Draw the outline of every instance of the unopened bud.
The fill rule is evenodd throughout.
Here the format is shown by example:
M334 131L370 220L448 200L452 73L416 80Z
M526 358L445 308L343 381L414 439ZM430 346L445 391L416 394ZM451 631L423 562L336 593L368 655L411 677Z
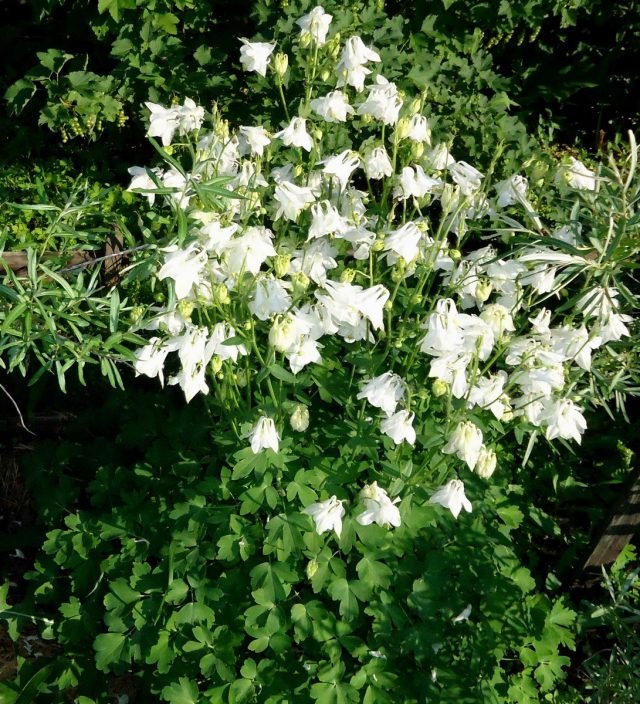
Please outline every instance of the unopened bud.
M405 117L399 119L396 128L396 132L399 139L405 139L409 136L411 129L409 120Z
M383 250L384 248L384 241L382 240L378 240L372 245L371 250L374 252L379 252Z
M434 396L439 397L446 396L449 392L449 384L441 379L435 379L432 385L432 389Z
M145 312L145 306L137 305L132 308L130 315L130 319L133 324L137 323L143 316Z
M420 113L422 109L422 98L414 98L409 105L409 114L413 116L414 115Z
M309 425L309 412L306 406L299 404L294 410L290 418L290 423L293 430L298 432L302 432L306 431Z
M323 137L323 131L319 128L315 128L312 132L313 139L317 142L321 141Z
M194 309L194 304L192 300L181 299L177 304L177 310L180 316L186 320L190 320L192 314Z
M393 304L391 300L387 300L384 305L384 310L388 312L392 311L393 307Z
M356 270L349 268L347 268L341 273L340 280L341 283L351 283L355 280Z
M244 388L248 383L249 378L249 374L247 370L241 370L236 371L235 376L235 382L239 388Z
M454 261L458 261L460 260L462 255L460 251L452 248L453 249L449 249L448 254L450 258Z
M320 76L322 81L326 82L330 79L331 75L330 71L326 70L325 70L321 72Z
M422 302L423 298L420 294L416 293L411 296L410 301L411 305L418 305Z
M210 362L210 369L214 375L218 374L221 370L223 365L223 359L217 355L214 355Z
M480 450L475 468L475 471L481 478L486 479L490 478L496 469L497 459L496 455L494 451L483 446Z
M274 57L273 62L273 69L277 75L281 78L285 75L286 71L287 71L289 62L287 54L278 52Z
M214 302L220 305L227 305L230 301L229 293L227 287L222 283L218 283L213 286L212 291L212 295Z
M411 148L411 152L413 159L417 160L421 158L424 152L424 144L421 142L412 142Z
M289 254L280 254L275 257L274 262L274 267L275 273L277 278L282 278L287 275L289 271L291 258Z
M486 302L490 296L493 288L492 283L487 280L485 281L481 281L476 285L475 292L475 297L478 303L482 303Z
M304 173L304 170L302 165L299 164L294 167L293 172L295 177L298 178Z
M312 41L312 38L310 32L303 32L300 36L299 42L299 46L302 48L306 48L310 46Z
M294 295L300 295L304 293L308 288L310 284L310 280L308 276L303 272L297 272L291 277L292 281L293 291Z

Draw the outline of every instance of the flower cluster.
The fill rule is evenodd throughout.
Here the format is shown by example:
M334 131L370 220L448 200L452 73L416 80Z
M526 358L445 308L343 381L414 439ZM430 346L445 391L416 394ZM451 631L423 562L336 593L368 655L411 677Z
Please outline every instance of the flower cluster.
M428 412L441 426L440 456L457 460L456 473L468 469L487 480L499 464L489 427L517 423L548 438L580 441L586 425L582 407L595 351L629 334L630 316L623 313L620 298L588 241L574 228L564 227L547 234L531 202L527 177L516 173L492 186L478 168L454 157L452 144L435 140L422 96L410 101L379 71L380 55L355 34L339 45L329 37L332 17L319 6L298 20L301 47L308 46L306 71L311 77L296 114L279 125L241 125L234 129L214 110L212 130L203 130L204 111L191 100L170 109L151 104L150 132L168 148L177 136L190 141L192 168L178 169L174 158L168 171L131 167L131 189L143 193L152 205L159 187L171 190L166 202L187 217L188 233L162 250L157 279L170 282L169 304L156 308L146 328L156 334L136 353L135 372L163 380L169 364L168 384L180 385L188 402L198 393L208 394L212 377L231 378L238 393L248 384L269 386L258 394L248 393L252 429L245 434L255 455L267 449L277 453L286 431L283 399L288 383L299 406L289 420L294 431L304 432L313 421L313 403L294 382L311 366L348 364L342 360L356 347L371 361L368 370L352 363L347 375L358 384L342 411L363 418L367 403L381 412L369 422L400 451L419 452L426 443L419 433ZM241 39L240 60L245 70L266 78L270 65L280 89L289 65L287 56L271 63L276 44ZM364 510L356 519L361 525L399 526L401 513L375 481L360 492ZM313 518L318 532L341 532L344 504L334 495L303 510ZM449 508L454 516L471 509L461 478L453 478L432 495L430 502ZM580 191L596 189L597 177L576 160L560 168L559 185ZM581 276L590 283L568 315L559 310L557 301ZM500 249L500 234L517 230L528 233L526 242L510 250ZM223 208L207 207L206 193L214 187L227 195ZM282 389L278 398L267 382L275 364ZM473 228L479 221L488 241L480 241ZM518 212L531 227L520 225L513 214Z

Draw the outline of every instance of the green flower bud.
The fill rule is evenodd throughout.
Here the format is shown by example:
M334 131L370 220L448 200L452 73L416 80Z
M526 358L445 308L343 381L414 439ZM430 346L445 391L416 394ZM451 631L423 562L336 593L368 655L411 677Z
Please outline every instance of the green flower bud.
M423 298L420 294L416 293L411 296L410 301L411 305L418 305L423 302Z
M280 254L275 257L274 262L274 267L275 273L277 278L282 278L287 275L289 271L291 258L289 254Z
M222 305L227 305L230 301L229 292L226 286L222 283L218 283L213 286L212 291L212 297L215 303Z
M290 418L290 423L293 430L298 432L302 432L306 431L309 425L309 412L306 406L298 404L295 408Z
M402 140L407 138L410 132L410 125L409 120L405 117L399 119L397 124L396 131L398 138Z
M130 319L133 324L137 323L143 316L145 312L145 307L141 305L138 305L133 307L130 314Z
M449 393L449 384L443 380L437 379L432 383L432 388L433 394L437 397L441 397Z
M483 303L487 301L491 294L493 287L490 281L486 280L485 281L481 281L476 285L475 292L475 298L479 303Z
M372 245L371 250L374 252L379 252L383 250L384 248L384 241L382 240L378 240Z
M420 159L424 152L424 144L421 142L412 142L411 147L411 151L412 157L416 160Z
M291 278L292 280L293 292L295 296L302 295L308 288L310 284L310 280L307 275L302 272L296 272Z
M299 42L299 46L302 48L307 48L311 45L312 39L311 34L308 32L303 32L300 36Z
M457 249L452 249L449 249L448 254L450 258L454 261L458 261L462 258L461 252Z
M237 370L234 377L236 383L239 388L243 388L247 386L249 379L249 373L245 370Z
M384 310L388 312L392 311L393 307L393 304L391 300L387 300L385 304L384 305Z
M340 278L340 282L345 283L351 283L355 280L356 270L350 268L346 268L341 274Z
M331 76L331 72L327 70L325 70L321 72L320 77L323 82L327 82L329 80Z
M278 52L274 57L272 65L275 73L281 78L285 75L286 71L287 71L289 62L287 54L282 53Z
M178 302L177 306L177 310L180 315L186 320L190 320L192 314L194 309L194 305L193 301L183 299Z
M214 375L218 374L221 370L223 365L223 360L218 355L214 355L210 362L210 369Z
M323 131L319 128L315 128L311 133L313 138L316 142L320 142L322 140L323 136Z

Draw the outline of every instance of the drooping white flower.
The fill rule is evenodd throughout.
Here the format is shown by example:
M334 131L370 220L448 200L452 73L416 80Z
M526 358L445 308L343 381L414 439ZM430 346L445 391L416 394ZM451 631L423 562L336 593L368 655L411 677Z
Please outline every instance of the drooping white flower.
M416 415L406 410L400 410L381 422L381 431L388 436L397 444L407 441L410 445L415 445L416 434L412 424Z
M342 519L345 514L345 510L340 500L334 495L325 501L313 503L302 510L304 513L312 517L315 523L316 533L321 534L333 530L339 538L342 530Z
M391 232L385 237L383 251L387 252L387 262L392 265L401 257L408 264L414 260L419 255L419 245L423 237L423 232L417 224L412 222L407 222L398 229Z
M230 275L237 276L242 270L247 271L255 275L259 272L262 265L267 258L277 255L272 243L273 233L265 227L248 227L240 237L233 238L226 249L225 258L227 269Z
M429 503L433 503L441 505L450 510L454 518L457 518L463 507L468 513L472 512L472 506L465 494L463 481L457 479L453 479L434 493L429 500Z
M452 156L446 144L440 143L433 148L426 156L426 160L433 170L441 171L455 164L455 160Z
M452 619L452 623L457 623L462 622L468 620L470 615L472 611L472 605L468 604L459 614Z
M419 114L415 114L410 118L408 128L408 138L414 142L430 144L431 142L431 129L428 121L426 117Z
M377 75L375 84L368 86L368 95L365 101L359 106L357 111L359 115L367 115L373 118L381 121L386 125L391 125L396 124L403 102L398 93L396 85L382 76Z
M286 289L284 282L271 276L264 276L256 280L256 287L247 306L252 314L259 319L264 321L277 314L287 311L292 306L292 300Z
M159 181L162 177L162 171L157 168L149 169L142 167L134 166L128 168L128 173L133 177L127 191L146 190L153 190L158 188L157 183L152 178L150 174L153 173ZM150 205L154 205L156 193L146 193L142 195L147 198Z
M381 145L366 151L364 155L364 168L367 178L377 180L386 177L390 177L393 173L393 167L385 147Z
M437 379L450 385L452 395L456 398L462 398L467 392L469 386L466 372L472 360L472 355L467 352L461 352L456 350L447 354L442 354L434 359L431 363L428 377Z
M239 229L239 224L233 223L224 227L220 221L216 219L208 223L200 229L201 237L201 241L204 249L219 256L226 250L230 243L233 236Z
M166 358L170 352L175 350L177 346L164 343L157 337L152 337L149 341L147 345L137 349L135 352L136 361L134 363L134 369L137 376L142 374L151 378L158 377L162 385L164 385L164 378L163 369Z
M422 198L426 195L434 192L443 185L441 180L427 176L421 166L418 165L414 167L404 167L395 187L394 188L394 198L405 200L411 197L418 199Z
M341 91L335 90L323 97L314 99L310 101L310 107L326 121L331 123L340 122L346 122L347 116L355 114L354 108L349 104L347 96Z
M179 118L177 106L166 108L164 106L150 102L146 102L145 105L150 111L150 123L147 134L152 137L160 137L163 146L169 146L178 127L179 123Z
M448 168L454 182L460 187L460 191L467 197L473 196L480 188L482 180L485 177L477 169L466 162L461 161L450 164Z
M271 138L263 126L241 126L238 131L239 150L241 155L249 154L259 156L263 156L264 152L264 148L270 144Z
M483 377L479 379L469 392L467 407L472 408L477 405L481 408L491 411L496 418L500 420L509 408L508 401L504 394L504 388L508 378L507 374L503 371L498 371L493 377Z
M442 452L446 454L454 454L460 459L467 463L470 469L473 470L477 462L483 443L483 437L482 432L476 425L469 421L461 421L456 427L450 435L448 439L448 443L443 447Z
M546 429L545 434L548 440L560 437L564 439L574 439L579 445L581 442L581 435L586 430L587 424L580 408L569 399L554 400L550 399L545 402L540 421L542 425L546 425Z
M462 320L456 308L455 302L451 299L440 299L436 305L436 310L429 317L425 326L427 332L420 344L421 351L435 356L452 352L462 345L464 338L462 332Z
M337 86L351 85L359 92L364 89L364 79L372 72L364 65L369 62L379 62L380 58L379 54L366 46L358 36L354 36L347 39L342 51L339 63L336 68L338 79Z
M286 218L295 222L299 214L303 210L311 203L315 201L314 189L309 187L302 187L290 182L284 181L275 186L274 199L280 204L275 215L275 219L277 220L284 215Z
M395 504L399 502L400 498L398 497L392 501L384 489L380 488L375 481L371 485L367 485L360 491L360 497L365 506L364 512L357 516L356 521L361 525L369 525L375 522L378 525L382 527L399 527L401 523L400 511Z
M486 479L490 478L493 474L497 465L497 457L495 451L484 446L483 446L480 451L476 465L474 470L481 478Z
M324 288L327 293L315 292L316 297L325 307L329 312L332 319L338 326L340 334L346 338L350 336L351 328L357 328L365 319L369 321L374 329L381 329L383 325L383 312L384 306L390 295L389 291L380 284L367 289L345 282L338 282L327 280L324 284ZM356 339L364 339L362 336Z
M550 331L552 349L560 354L568 361L573 361L584 370L590 371L591 367L591 355L592 351L599 348L602 343L602 338L597 335L590 335L585 326L583 325L579 328L575 329L568 326Z
M336 178L342 190L346 187L353 172L360 164L360 157L354 152L347 149L340 153L324 160L319 163L323 165L323 173Z
M264 77L266 73L270 60L271 55L275 48L276 43L260 42L251 42L245 38L239 38L243 45L240 50L241 54L240 61L246 71L253 71Z
M573 157L569 157L569 164L561 167L558 173L558 179L564 179L573 188L579 190L583 190L596 191L597 181L595 172L589 169L580 161Z
M497 338L501 338L506 333L515 331L515 326L511 314L507 308L500 304L496 303L488 306L483 310L480 316L482 320L490 326Z
M301 250L295 250L290 263L290 275L302 272L317 284L323 285L326 280L328 271L338 266L336 259L338 252L328 239L323 238L312 241Z
M528 189L528 182L526 177L516 174L509 178L499 182L495 186L497 197L497 203L498 207L506 207L519 202L525 202Z
M343 218L335 206L326 200L315 204L311 207L312 221L308 234L308 239L318 238L330 234L347 231L351 226L347 219Z
M274 138L280 138L286 146L296 146L304 149L309 152L313 150L313 140L307 131L306 126L306 119L301 117L294 117L288 126L274 135Z
M193 287L197 282L203 269L207 265L208 258L198 242L193 242L184 248L180 248L176 245L172 245L164 249L165 254L164 263L157 274L158 279L162 280L166 278L174 279L176 297L181 300L191 294Z
M325 12L323 6L316 6L314 9L296 21L296 23L301 29L301 34L308 34L316 45L321 46L325 44L327 36L332 19L332 15Z
M405 383L398 375L391 372L387 372L366 382L357 396L358 399L366 399L372 405L381 409L389 417L393 415L399 402L402 401L405 395Z
M248 436L253 454L257 454L263 450L268 448L277 453L279 450L279 443L280 437L274 423L273 419L265 416L261 416L255 425L250 431Z
M233 326L225 322L220 322L215 325L211 331L211 335L207 343L206 349L208 355L215 355L224 360L231 360L235 363L239 356L247 355L248 351L243 343L231 344L225 344L230 339L236 337L236 331Z

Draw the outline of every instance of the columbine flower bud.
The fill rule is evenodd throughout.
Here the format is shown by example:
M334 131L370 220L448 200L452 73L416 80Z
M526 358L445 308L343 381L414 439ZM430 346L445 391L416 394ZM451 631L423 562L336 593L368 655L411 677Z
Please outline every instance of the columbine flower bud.
M326 70L325 70L321 72L320 77L323 82L327 82L331 76L331 75L330 71Z
M340 280L341 283L352 283L354 280L356 274L356 270L349 268L347 268L341 273Z
M212 297L214 302L220 305L227 305L230 301L229 293L227 287L222 283L218 283L213 286L212 291Z
M449 257L454 261L458 261L460 260L462 255L460 251L456 249L449 249L448 254Z
M319 566L317 561L315 559L311 559L308 563L306 569L306 574L308 579L312 579L318 570Z
M311 34L308 32L304 32L300 34L299 45L302 48L307 48L311 45L312 39Z
M480 303L484 303L487 301L491 294L493 287L490 281L481 281L476 285L475 292L475 296L476 300Z
M180 315L186 320L190 320L191 315L194 309L194 305L193 301L182 299L177 304L177 310Z
M137 323L143 316L145 311L145 306L138 305L133 307L130 314L130 319L133 324Z
M309 277L303 272L296 272L291 278L293 290L293 294L296 296L303 294L307 289L309 287L310 281Z
M281 53L279 52L274 56L272 65L275 73L281 78L284 76L288 68L288 64L289 62L287 54Z
M411 154L414 159L417 160L421 158L424 152L424 144L421 142L413 142L411 146Z
M299 432L304 432L309 427L309 412L306 406L299 404L294 410L290 418L290 424L293 430Z
M432 384L432 388L433 394L437 397L441 397L449 393L450 388L448 383L440 379L436 379Z
M413 305L419 305L422 301L423 300L421 295L417 293L411 296L410 300L410 304Z
M321 141L323 137L323 131L319 128L315 128L312 132L313 139L317 142Z
M409 114L412 115L420 113L422 109L422 98L414 98L409 105Z
M210 361L210 369L214 375L218 374L222 368L223 362L222 358L215 354Z
M391 300L387 300L384 305L384 310L388 312L392 311L393 307L393 304Z
M239 388L243 388L247 386L249 379L249 374L247 370L239 369L241 370L236 371L235 376L235 382Z
M304 170L302 165L296 165L294 168L293 172L295 177L298 178L303 174Z
M291 349L297 338L297 333L295 325L291 317L287 316L278 316L274 322L269 333L269 343L276 351L284 353Z
M409 136L410 130L410 125L409 120L405 117L399 119L397 125L396 129L397 135L399 139L405 139Z
M382 240L378 240L372 245L371 250L374 252L379 252L383 250L385 245L384 241Z
M496 453L492 450L485 447L482 447L479 454L475 468L475 471L481 478L486 479L490 478L496 469L497 460Z
M289 254L280 254L275 257L274 262L274 267L275 273L277 278L282 278L288 274L290 268L290 264L291 258Z

